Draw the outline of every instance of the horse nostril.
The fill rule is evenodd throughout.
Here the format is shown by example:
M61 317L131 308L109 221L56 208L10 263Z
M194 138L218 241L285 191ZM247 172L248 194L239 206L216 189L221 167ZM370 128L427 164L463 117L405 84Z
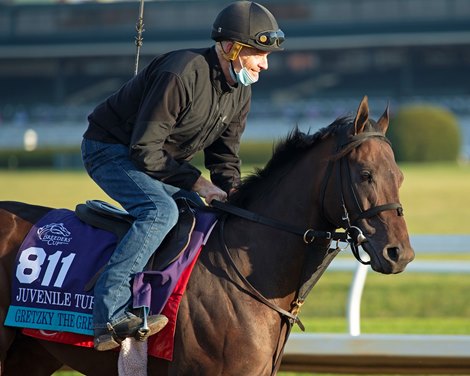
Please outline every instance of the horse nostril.
M399 259L400 254L399 249L398 247L391 247L387 248L387 254L390 260L394 262L397 262Z

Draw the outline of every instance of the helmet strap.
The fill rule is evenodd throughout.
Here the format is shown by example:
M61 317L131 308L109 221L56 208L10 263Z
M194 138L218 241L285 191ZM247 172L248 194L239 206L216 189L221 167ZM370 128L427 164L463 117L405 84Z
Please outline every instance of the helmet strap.
M228 61L233 61L237 59L241 50L244 46L244 45L236 41L234 41L233 43L232 41L232 46L229 52L225 52L224 48L221 42L219 42L221 47L221 53L224 59Z

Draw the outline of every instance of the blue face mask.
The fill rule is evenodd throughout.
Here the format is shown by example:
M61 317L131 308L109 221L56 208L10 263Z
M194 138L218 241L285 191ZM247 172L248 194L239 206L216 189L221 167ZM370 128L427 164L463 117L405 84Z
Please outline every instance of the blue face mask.
M237 73L234 69L233 64L231 61L230 68L230 74L233 80L245 86L248 86L256 82L257 82L258 78L254 78L245 67L241 67L243 68L238 72ZM241 60L240 63L241 65Z

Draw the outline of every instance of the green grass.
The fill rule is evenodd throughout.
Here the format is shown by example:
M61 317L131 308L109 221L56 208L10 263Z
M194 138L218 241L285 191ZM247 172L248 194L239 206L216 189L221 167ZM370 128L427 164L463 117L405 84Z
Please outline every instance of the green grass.
M405 180L400 192L401 200L405 211L405 215L410 233L435 233L439 234L470 233L470 206L468 202L468 194L470 190L470 164L427 164L417 165L401 165Z
M0 199L5 200L22 201L40 205L73 209L77 203L83 202L88 199L97 199L110 200L90 178L83 171L54 171L32 170L30 171L0 171Z
M367 333L446 334L465 334L470 335L470 323L467 319L470 315L470 297L467 292L470 284L470 274L450 274L406 273L390 276L370 272L367 276L367 280L362 298L361 313L362 332ZM317 332L346 332L346 304L349 286L352 279L352 273L344 272L327 271L313 289L302 310L301 317L308 331Z

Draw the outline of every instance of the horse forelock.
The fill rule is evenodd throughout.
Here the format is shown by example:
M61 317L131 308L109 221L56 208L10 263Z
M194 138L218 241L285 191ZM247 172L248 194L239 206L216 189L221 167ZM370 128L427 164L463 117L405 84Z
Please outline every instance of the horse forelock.
M275 147L271 158L267 163L264 168L257 169L251 174L244 178L237 190L230 198L230 202L235 205L243 207L251 201L260 198L275 187L277 183L284 175L290 171L292 166L296 164L303 155L309 150L316 145L332 136L345 132L352 126L353 117L346 116L338 118L332 123L313 134L301 132L297 126L283 139L279 141Z

